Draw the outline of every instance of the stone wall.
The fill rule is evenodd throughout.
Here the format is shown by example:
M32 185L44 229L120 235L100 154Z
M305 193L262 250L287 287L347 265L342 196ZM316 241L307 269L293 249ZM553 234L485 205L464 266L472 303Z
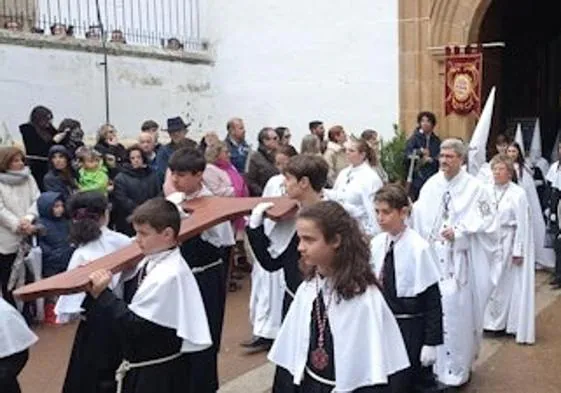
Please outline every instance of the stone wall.
M461 117L454 114L444 117L444 56L443 46L452 44L463 45L477 42L479 38L479 28L484 15L492 0L399 0L399 53L400 75L399 87L400 97L400 125L410 132L415 126L417 113L422 110L429 110L435 113L439 122L437 131L442 137L454 136L469 139L476 122L475 115Z
M65 117L75 118L81 121L84 130L89 138L93 137L97 129L105 120L105 97L102 47L99 43L84 40L0 31L0 69L2 73L0 80L0 93L3 98L2 115L0 119L1 133L7 128L14 139L19 139L18 125L26 121L32 108L37 105L45 105L53 110L55 126ZM211 76L213 59L208 52L173 52L157 48L138 47L116 44L109 44L108 68L110 101L110 120L117 128L124 139L135 138L143 120L151 118L163 124L167 117L180 115L193 123L192 129L196 137L213 126L209 121L214 112Z

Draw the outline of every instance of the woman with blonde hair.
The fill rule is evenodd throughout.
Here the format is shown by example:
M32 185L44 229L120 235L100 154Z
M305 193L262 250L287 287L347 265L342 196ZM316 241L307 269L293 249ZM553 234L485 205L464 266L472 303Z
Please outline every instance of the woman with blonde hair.
M354 218L358 220L362 229L368 237L374 236L380 232L374 213L374 193L383 186L383 181L373 168L377 165L378 161L374 151L364 139L360 139L352 138L346 145L346 151L347 159L350 164L340 172L336 179L333 189L328 189L324 190L325 196L330 200L334 200L340 203L349 213Z
M303 154L310 154L321 155L321 141L316 135L312 134L308 134L302 139L300 153Z
M107 123L102 125L98 131L97 142L95 146L95 150L102 154L104 161L109 168L113 168L122 164L125 163L128 156L126 149L118 140L116 128L112 125ZM109 176L112 178L115 176Z

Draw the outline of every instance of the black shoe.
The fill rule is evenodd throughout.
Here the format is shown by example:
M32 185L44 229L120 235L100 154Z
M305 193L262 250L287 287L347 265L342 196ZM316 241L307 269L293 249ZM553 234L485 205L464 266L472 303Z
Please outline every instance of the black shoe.
M561 282L559 282L551 286L551 289L556 290L557 290L561 289Z
M268 339L261 337L254 336L249 340L239 344L243 347L249 349L249 353L255 353L264 351L268 351L271 348L273 341L272 339Z
M554 277L554 278L550 280L549 285L553 286L561 284L561 279L560 279L556 277Z

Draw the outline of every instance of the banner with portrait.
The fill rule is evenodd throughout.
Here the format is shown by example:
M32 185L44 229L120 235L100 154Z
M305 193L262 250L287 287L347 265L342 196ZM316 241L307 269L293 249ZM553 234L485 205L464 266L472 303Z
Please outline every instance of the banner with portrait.
M478 49L473 50L468 47L464 53L460 53L459 47L452 48L446 47L445 70L445 116L453 112L461 116L466 116L473 112L477 115L480 115L481 107L482 54Z

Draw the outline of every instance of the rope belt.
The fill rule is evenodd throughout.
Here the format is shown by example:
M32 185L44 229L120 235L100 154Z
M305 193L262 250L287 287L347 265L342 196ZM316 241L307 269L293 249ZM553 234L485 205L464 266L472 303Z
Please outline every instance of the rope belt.
M329 380L322 377L313 372L307 365L305 368L305 370L311 378L325 385L335 387L337 382Z
M285 290L288 295L292 298L294 299L295 295L288 287L289 286L285 286Z
M418 314L396 314L394 315L396 319L413 319L422 317L425 314L421 313L416 313Z
M223 263L222 259L220 259L212 263L202 266L198 267L194 267L191 269L193 274L199 274L205 272L205 271L217 266L222 265Z
M127 360L123 360L115 374L115 379L117 383L117 393L122 393L123 382L128 371L134 369L141 368L164 363L171 361L178 358L185 353L177 353L172 355L165 357L157 359L151 360L135 363L131 363Z

